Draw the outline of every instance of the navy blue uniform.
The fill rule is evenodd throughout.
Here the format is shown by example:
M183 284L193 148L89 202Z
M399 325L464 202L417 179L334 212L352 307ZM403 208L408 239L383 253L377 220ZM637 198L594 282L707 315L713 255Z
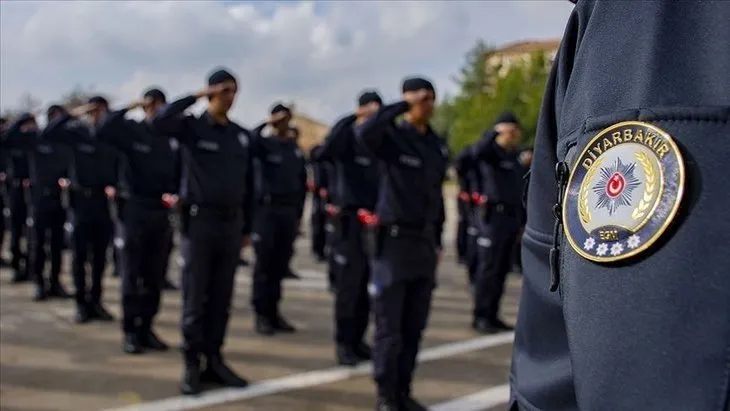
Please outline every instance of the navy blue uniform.
M374 213L380 181L379 162L365 146L355 138L353 129L356 119L353 114L340 120L335 124L318 153L318 161L328 161L333 163L337 174L337 205L340 209L339 220L339 240L334 250L334 262L340 266L335 301L335 340L342 350L351 350L356 351L358 346L362 346L365 333L369 322L370 308L368 285L370 278L369 256L364 241L365 230L358 218L358 210L364 210Z
M430 130L424 136L407 122L395 124L395 118L409 110L409 104L405 101L382 107L372 118L355 129L363 145L383 163L383 178L380 185L376 210L381 225L379 246L372 263L372 282L374 286L374 313L376 326L373 351L374 377L381 397L392 399L409 395L422 333L427 324L433 290L436 283L437 250L441 248L441 236L444 219L442 188L448 156L444 142Z
M182 277L183 311L182 332L184 340L183 347L187 362L196 364L201 353L209 357L219 357L226 333L238 262L243 235L249 235L251 228L252 160L248 131L231 121L224 124L217 123L207 112L198 117L181 115L197 101L193 95L171 103L153 120L158 133L176 138L181 144L180 151L182 166L181 198L184 203L181 215L183 240L182 247L184 262Z
M70 161L70 153L67 148L60 144L47 140L43 134L39 135L35 132L23 133L12 127L8 132L5 144L11 148L23 150L28 157L33 221L29 248L31 271L35 277L38 288L36 298L43 299L49 290L51 295L66 296L59 281L62 259L62 252L64 237L64 224L66 220L66 212L62 199L62 191L58 181L62 178L66 178ZM50 233L50 253L51 261L50 274L47 281L44 275L46 256L46 235Z
M727 154L730 150L730 58L726 39L730 38L730 2L618 2L579 1L570 18L548 84L539 121L527 205L527 223L523 240L524 280L516 331L511 376L513 410L727 410L730 405L730 355L730 252L730 220L727 213L730 185L726 172ZM676 141L685 159L686 181L683 204L669 231L663 233L659 243L621 264L596 263L579 255L559 229L557 245L552 242L555 219L552 209L565 183L564 168L576 166L578 156L601 129L628 121L639 121L662 129ZM555 292L550 293L551 278L550 249L560 251L553 265ZM556 181L556 164L563 163L559 175L561 184ZM595 244L577 244L588 249Z
M481 185L481 193L486 201L483 207L483 213L479 216L480 232L477 242L478 250L478 263L474 287L474 315L475 324L481 320L486 320L489 325L503 325L498 318L499 305L503 294L506 277L512 266L514 248L521 225L522 213L522 168L518 160L517 152L508 152L495 143L496 132L489 132L470 148L479 169Z
M478 260L477 240L479 236L479 229L480 225L477 220L479 215L478 211L480 206L477 202L474 194L479 194L480 192L477 163L473 158L471 151L471 146L467 146L454 160L456 170L459 182L460 192L458 200L459 214L459 236L464 235L465 239L456 241L463 241L464 253L464 262L467 267L469 284L473 286L476 276ZM464 230L463 234L460 230Z
M150 333L153 320L159 310L161 291L164 279L169 245L172 240L169 209L162 201L162 194L177 192L180 180L177 151L177 142L157 133L150 121L139 122L125 119L126 108L109 114L100 128L100 134L127 157L123 180L126 187L123 206L118 209L123 228L122 255L122 301L123 315L122 328L125 333L138 334L142 339Z
M10 216L10 225L11 237L10 241L11 261L11 266L14 272L13 282L27 281L30 267L27 258L27 252L23 252L21 245L22 239L26 237L29 200L27 189L24 184L29 184L29 172L28 159L22 148L5 146L7 165L7 181Z
M257 321L269 323L276 329L283 321L279 309L282 292L281 282L289 272L289 264L293 254L293 248L304 207L307 176L303 154L294 140L287 137L270 136L265 138L261 134L266 124L256 128L252 133L255 144L255 171L256 219L252 238L256 259L254 266L251 303L257 316Z
M313 183L310 223L312 250L313 255L320 261L326 260L326 252L327 234L325 230L325 226L327 217L326 210L326 196L321 195L322 190L327 190L328 183L326 165L314 161L310 161L310 165ZM310 159L315 159L321 146L314 146L310 152Z
M97 131L65 114L50 123L44 131L44 139L69 145L71 156L69 175L71 183L70 192L70 206L73 212L73 270L77 304L82 317L89 313L101 314L102 279L107 260L107 252L113 232L113 224L109 209L109 204L105 188L115 186L118 180L119 157L115 150L102 142ZM87 290L87 276L86 263L91 260L91 288Z

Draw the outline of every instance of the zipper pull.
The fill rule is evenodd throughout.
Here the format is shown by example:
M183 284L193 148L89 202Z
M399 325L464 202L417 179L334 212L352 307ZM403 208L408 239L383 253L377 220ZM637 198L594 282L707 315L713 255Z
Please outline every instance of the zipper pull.
M555 220L553 234L553 245L550 251L549 255L551 274L551 280L550 291L553 292L557 290L560 282L560 237L563 229L562 214L563 205L562 203L567 183L568 175L568 165L564 160L556 164L555 173L556 180L558 184L557 197L556 202L553 207L553 213Z

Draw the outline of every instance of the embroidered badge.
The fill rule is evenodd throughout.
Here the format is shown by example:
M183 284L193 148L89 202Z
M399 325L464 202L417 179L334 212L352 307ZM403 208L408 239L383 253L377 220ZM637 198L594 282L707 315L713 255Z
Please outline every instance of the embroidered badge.
M603 130L588 143L572 168L564 200L563 219L567 239L572 248L581 256L591 261L602 262L618 261L639 254L653 245L666 230L676 215L684 191L685 179L684 162L680 151L669 134L655 126L647 123L630 121L617 124Z

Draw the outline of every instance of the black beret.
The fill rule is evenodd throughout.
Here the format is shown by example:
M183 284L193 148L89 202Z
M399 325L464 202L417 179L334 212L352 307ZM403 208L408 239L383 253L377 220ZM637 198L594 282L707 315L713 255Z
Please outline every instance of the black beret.
M208 85L211 86L222 83L227 81L231 81L237 84L236 78L228 71L225 69L221 68L215 70L208 78Z
M285 112L291 114L291 112L289 108L280 103L276 103L272 108L270 112L271 115L273 115L280 112Z
M402 93L421 90L427 90L436 93L432 83L430 81L420 77L411 77L404 80L402 86Z
M103 97L98 95L90 98L89 97L88 103L91 104L99 104L105 106L109 106L108 101Z
M60 105L56 104L52 104L47 108L46 113L47 117L51 117L55 112L59 112L64 113L67 111Z
M383 103L381 98L377 92L373 90L367 90L362 92L358 98L358 106L361 107L373 102L377 103L381 105Z
M515 124L519 126L520 124L516 116L511 112L504 112L498 116L494 124L507 123L511 123Z
M163 91L162 91L158 88L154 87L149 89L143 94L143 98L150 98L154 101L157 102L166 103L166 97Z

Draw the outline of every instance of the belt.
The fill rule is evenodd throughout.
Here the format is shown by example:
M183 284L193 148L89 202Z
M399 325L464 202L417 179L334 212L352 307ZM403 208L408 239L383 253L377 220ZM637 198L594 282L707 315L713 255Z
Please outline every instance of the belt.
M192 204L187 207L188 214L192 217L198 216L228 220L232 220L238 217L242 211L241 207L218 206L210 205Z
M381 230L384 230L390 237L408 237L431 238L435 235L435 231L432 225L419 226L413 225L389 224L381 226Z
M270 205L293 206L299 206L301 202L300 198L289 195L277 195L267 194L259 198L259 204Z

